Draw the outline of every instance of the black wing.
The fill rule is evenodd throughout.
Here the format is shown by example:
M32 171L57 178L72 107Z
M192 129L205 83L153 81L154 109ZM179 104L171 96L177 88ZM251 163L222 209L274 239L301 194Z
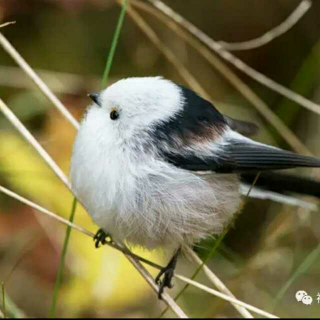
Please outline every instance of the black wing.
M286 169L298 167L320 167L320 160L308 156L304 156L265 145L248 142L243 142L240 140L229 140L227 143L222 145L219 151L213 151L211 155L202 155L201 149L197 155L196 151L188 152L180 150L180 152L164 152L163 155L169 163L181 168L194 171L213 171L217 173L233 173L256 172L270 170Z
M296 154L273 147L257 143L238 134L228 136L225 132L231 129L235 131L251 133L258 129L255 125L240 121L235 120L222 115L211 103L200 97L192 91L183 87L180 87L185 98L183 110L168 121L160 124L154 128L151 133L154 138L154 142L158 144L161 156L168 162L180 168L195 171L213 171L218 173L249 172L292 168L297 167L320 167L320 160L313 158ZM224 141L221 141L221 137L224 137Z
M248 141L234 140L230 140L222 149L220 162L218 158L217 172L256 172L268 170L288 169L298 167L320 167L320 160L310 157L297 154L266 145Z
M224 118L228 126L233 130L243 135L248 137L254 135L258 133L259 129L259 127L255 124L250 122L239 120L234 119L225 115L224 114Z

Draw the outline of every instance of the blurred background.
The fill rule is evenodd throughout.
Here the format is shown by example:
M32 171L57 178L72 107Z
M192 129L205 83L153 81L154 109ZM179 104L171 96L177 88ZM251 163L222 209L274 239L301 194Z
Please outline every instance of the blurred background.
M282 317L319 317L320 309L315 297L320 291L320 211L312 211L264 200L249 199L235 224L208 265L225 283L237 298ZM0 30L54 92L77 119L81 119L89 102L87 93L100 90L102 75L121 8L114 0L0 0L0 24L10 20L17 22ZM0 282L5 282L8 315L19 315L9 300L27 317L48 317L60 255L65 233L65 226L0 193ZM140 275L120 253L108 247L95 250L92 239L73 229L65 267L57 311L58 317L157 317L166 307L156 296ZM234 52L238 57L257 70L315 102L320 104L320 1L313 1L313 6L291 30L268 44L252 50ZM214 39L229 42L245 41L258 37L278 25L292 13L301 1L291 0L223 0L165 0L167 4ZM0 96L20 119L67 174L74 139L76 131L31 82L1 47L0 49ZM0 184L68 219L72 205L72 196L33 150L0 113ZM256 122L261 129L255 140L289 149L291 148L273 127L229 82L182 39L174 34L168 26L146 12L140 11L141 15L205 89L220 111L235 118ZM124 77L161 75L179 83L187 84L179 74L175 65L171 64L130 17L126 16L109 79L108 84ZM315 156L320 157L320 117L284 98L235 70L244 82L265 101L270 109L277 114ZM240 315L229 303L194 288L189 288L177 302L189 316L208 317L228 317ZM74 222L94 232L98 229L79 205ZM135 250L139 254L164 265L169 258L162 252L146 252ZM197 267L182 257L178 265L178 272L190 277ZM299 290L304 290L314 299L311 306L296 302L295 294ZM197 250L203 259L215 241L210 240L200 244ZM320 171L299 170L299 174L320 178ZM174 296L184 285L176 280L171 292ZM211 285L201 273L196 280ZM304 198L317 204L316 199ZM154 276L158 271L150 269ZM170 311L164 317L173 316Z

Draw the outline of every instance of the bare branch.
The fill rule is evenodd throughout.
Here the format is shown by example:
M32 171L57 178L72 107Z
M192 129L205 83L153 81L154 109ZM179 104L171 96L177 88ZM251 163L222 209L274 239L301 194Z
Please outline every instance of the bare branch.
M1 186L0 187L0 191L9 196L41 212L58 221L79 231L92 238L94 234L79 226L38 205L7 189ZM253 306L247 307L248 305L234 298L232 295L230 296L223 294L216 294L216 291L209 288L194 281L188 279L178 274L173 274L176 278L189 284L199 288L228 301L253 311L262 315L268 315L264 311L254 307ZM106 243L115 249L120 251L126 255L130 262L137 266L139 260L155 268L159 269L162 267L158 265L130 252L128 248L122 243ZM155 290L157 287L154 282L152 277L148 274L147 275L145 268L138 266L139 270L138 271L145 277L146 275L148 276L148 280L145 278L152 287ZM176 305L172 304L172 300L171 296L168 300L168 304L173 308L175 308L177 314L179 314L181 317L183 313L179 313ZM225 285L215 276L214 284L221 288ZM213 273L206 266L204 270L210 273L210 279L213 280ZM199 259L194 253L194 258ZM152 278L152 283L150 282ZM167 297L167 294L164 295Z
M150 285L155 292L158 292L158 287L155 283L153 278L141 264L139 260L152 266L158 269L162 267L156 264L145 259L130 252L129 249L122 244L106 243L110 246L124 253L129 260L136 268ZM46 209L38 205L31 201L26 199L15 193L1 186L0 187L0 191L9 196L39 211L58 221L79 231L92 238L94 237L94 234L79 226L69 221ZM183 318L187 317L169 295L165 293L163 296L163 299L166 303L179 317Z
M12 112L0 98L0 110L10 122L20 133L34 148L47 164L55 173L62 182L70 189L71 189L68 179L61 169L57 165L54 161L38 142L31 134L26 128Z
M54 219L63 224L83 233L84 234L92 238L95 237L93 233L79 226L60 216L50 211L31 201L4 187L0 185L0 192L1 192L11 197L44 214ZM127 255L130 255L151 266L157 269L163 268L159 265L143 258L133 253L126 249L124 249L119 246L112 243L107 243L107 245L113 247L113 248L122 252Z
M236 304L256 313L264 316L268 318L278 318L278 317L274 315L257 308L251 305L229 296L216 290L210 288L195 281L191 280L190 279L180 275L176 275L176 278L181 280L191 285L218 297L230 302Z
M94 234L79 226L60 216L54 213L27 199L19 195L0 185L0 191L9 196L31 207L58 221L79 231L91 237L94 237Z
M314 203L299 199L292 196L280 194L275 192L260 189L256 187L255 187L251 190L250 195L250 197L259 199L268 200L272 200L272 201L288 205L295 206L309 210L314 211L318 211L319 207L315 204ZM247 194L250 187L250 186L245 184L241 184L240 189L242 195L246 195Z
M267 44L288 31L301 19L310 8L312 6L312 2L309 0L303 0L293 12L289 16L286 20L276 27L262 35L261 37L247 41L230 43L223 41L216 42L221 45L225 49L230 51L249 50L257 48Z
M155 292L158 293L158 287L155 283L153 278L141 264L138 259L130 255L127 256L128 259L137 269L145 278ZM162 297L175 313L181 318L188 318L172 298L172 297L165 292L163 292ZM127 250L129 249L122 243L118 243L119 246Z
M217 276L208 268L206 264L203 264L203 269L208 278L215 286L221 292L232 298L236 299L234 295L231 292ZM247 310L247 309L232 302L231 302L233 305L239 312L244 318L253 318L253 316ZM203 262L202 261L198 256L192 249L188 249L188 253L195 262L197 264L201 266Z
M9 196L43 213L56 220L81 232L90 237L94 237L94 234L79 226L38 205L7 189L1 186L0 187L0 191ZM149 265L158 269L162 267L156 264L130 252L128 248L124 244L120 243L116 244L110 243L106 243L115 249L120 251L126 255L130 262L137 266L138 260ZM187 278L177 274L173 275L178 279L208 292L215 295L214 291L209 291L213 289L211 289L198 283L194 281L186 281ZM144 277L148 275L148 281L154 290L157 287L154 282L152 277L146 273L146 271L143 267L138 270ZM264 311L252 306L251 307L253 311L263 315ZM173 304L171 307L175 308L176 312L182 316L183 312L179 313L177 306ZM235 299L232 301L236 304L241 305L242 301ZM216 295L228 301L231 301L224 295ZM171 306L172 299L171 296L168 300ZM167 297L167 293L163 296ZM150 281L152 280L152 284Z
M129 6L127 10L128 15L133 19L136 24L154 44L159 50L172 64L180 75L189 86L208 100L210 96L201 85L198 81L189 71L170 49L164 44L153 30L145 21L136 10ZM119 4L122 1L117 0Z
M11 22L7 22L0 25L0 28L7 27L5 26L11 25L16 23L16 21L9 21Z
M56 98L45 84L40 80L29 66L25 62L22 58L2 35L0 33L0 43L9 53L33 80L53 103L52 96L56 99ZM126 254L131 263L133 263L138 270L155 291L159 290L152 277L138 261L137 259L141 259L128 251L126 248L123 248L118 244L112 246ZM5 105L1 99L0 101L0 109L15 126L24 137L31 143L33 137ZM225 296L224 298L229 301L233 299L233 302L243 306L245 305L250 306L251 310L254 308L256 312L265 312L256 308L246 304L236 299L226 296L220 293L216 294L216 291L181 276L176 275L177 278L196 286L210 293L221 297ZM176 303L172 299L169 295L165 294L163 296L165 301L174 311L179 317L186 317L186 316ZM55 105L68 120L77 128L80 127L78 123L58 100L57 100L61 105L55 103ZM149 29L149 36L158 42L157 47L163 44L159 41L157 41L157 37L153 31L154 30ZM76 229L92 237L93 234L77 226L72 224L72 227L76 227ZM43 152L37 149L40 155L44 158L43 151L49 158L53 163L53 161L42 148ZM12 196L8 190L0 186L0 191L5 192L9 195ZM69 225L70 222L60 217L59 221ZM184 78L191 75L185 67ZM174 64L177 59L171 54L171 58ZM46 161L57 174L56 170L52 167L52 163L48 162L48 158ZM70 188L67 178L65 184ZM49 210L43 209L49 214ZM144 20L140 19L140 24ZM45 85L45 89L40 86ZM35 148L36 148L36 144L32 144ZM39 210L39 205L38 208L32 206L38 210ZM191 86L197 85L197 81L196 84L190 85ZM62 181L64 180L58 175ZM148 261L143 261L145 262L150 264ZM200 90L201 92L201 86L199 85ZM206 96L206 93L201 94ZM170 52L169 54L169 60L170 58ZM29 133L29 137L27 133ZM268 313L264 313L270 315Z
M297 103L309 110L318 114L320 114L320 106L317 104L287 88L264 75L247 65L241 60L229 52L224 49L220 44L212 39L207 35L183 17L174 11L160 0L148 0L149 2L163 13L168 16L178 24L190 32L194 36L203 43L225 60L229 62L244 73L246 74L260 83L280 94Z
M0 32L0 44L4 49L15 61L33 81L43 93L55 106L70 123L77 129L80 127L77 121L66 108L58 99L52 92L48 87L39 77L33 70L16 50L4 36Z
M31 134L23 125L18 119L5 104L0 98L0 109L7 118L16 128L23 136L36 150L39 154L46 162L49 166L69 189L72 192L70 183L67 178L61 170L52 159L41 146ZM182 311L177 315L180 317L181 314L185 314L183 312L175 302L171 299L167 299L167 294L163 298L166 304L176 312L179 308ZM143 270L137 270L144 276L146 272ZM9 194L8 190L4 190L2 186L0 191L6 191L7 194ZM145 278L148 283L150 283L149 279ZM39 209L39 207L33 206L34 208ZM45 214L49 214L48 210Z
M90 75L82 76L75 74L38 69L33 69L40 77L50 87L53 92L67 94L73 94L78 95L84 89L93 90L99 86L100 82L97 77L91 76ZM34 89L35 87L33 83L29 81L28 76L22 71L20 67L16 67L0 65L0 85L3 86L18 88ZM119 79L112 78L108 80L112 83Z
M141 1L131 0L131 3L148 12L154 15L161 20L177 34L180 36L196 50L217 70L253 105L261 115L275 127L280 135L281 135L296 152L309 155L313 155L308 149L275 113L273 113L265 102L243 81L223 62L205 45L189 34L188 30L186 29L164 12L159 10L155 7L147 5L146 3Z

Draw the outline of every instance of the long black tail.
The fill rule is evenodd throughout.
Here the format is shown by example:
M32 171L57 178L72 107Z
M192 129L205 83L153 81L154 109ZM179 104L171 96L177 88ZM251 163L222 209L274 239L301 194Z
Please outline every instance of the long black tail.
M320 181L317 181L310 178L287 174L281 173L278 171L276 172L261 172L256 184L260 188L280 193L286 194L290 193L294 193L313 196L320 198ZM251 185L256 177L256 173L245 173L241 175L241 181Z

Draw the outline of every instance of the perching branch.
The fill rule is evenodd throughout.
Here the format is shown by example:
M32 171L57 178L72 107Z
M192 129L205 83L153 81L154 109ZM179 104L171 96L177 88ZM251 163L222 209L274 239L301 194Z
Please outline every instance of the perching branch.
M68 121L77 129L80 127L77 121L59 100L48 87L39 77L33 70L16 50L4 36L0 32L0 44L4 49L15 61L21 68L32 80L38 87L43 93L55 106Z
M195 263L202 267L209 280L212 282L219 291L232 298L236 299L234 295L231 292L217 276L210 270L206 264L203 264L202 260L199 257L192 249L188 249L188 253L191 257ZM239 312L241 314L246 318L253 318L253 317L248 310L244 307L230 301L233 305Z
M0 25L0 28L7 27L5 26L11 25L16 23L16 21L9 21L11 22L7 22Z
M230 43L223 41L216 42L221 45L225 49L231 51L249 50L257 48L267 44L272 41L276 38L282 35L292 28L305 14L309 10L313 3L309 0L303 0L298 6L281 24L269 31L262 35L261 37L247 41Z
M0 110L6 117L15 127L19 132L35 149L39 154L45 161L58 177L69 189L72 192L70 183L67 178L62 171L56 164L52 159L31 134L23 125L15 115L11 111L0 98ZM177 315L178 317L182 318L186 317L184 313L176 303L170 298L170 299L164 294L163 300ZM150 284L149 279L145 277L145 271L138 270L144 277L146 281ZM140 262L136 262L135 266L143 268ZM1 190L4 191L4 187L1 187ZM151 287L154 288L154 286Z
M272 201L292 206L296 206L302 208L313 211L318 211L319 209L317 205L311 202L299 199L289 195L280 194L275 192L261 189L257 187L256 187L252 189L250 193L250 197L253 198L265 200L272 200ZM245 184L241 184L240 187L240 191L243 195L247 194L248 190L249 190L250 186Z
M139 269L138 267L139 272L144 275L147 281L148 281L146 277L147 277L148 274L141 268ZM137 263L135 259L137 258L135 257L130 256L131 258L131 260L129 259L132 263L136 264ZM157 290L157 286L155 285L153 280L151 276L149 277L151 277L150 282L151 280L150 284L152 283L155 289L156 290ZM179 312L180 308L178 307L179 309L174 310L177 312ZM1 35L0 33L1 37L3 37L2 35ZM56 107L58 108L57 104ZM70 119L67 120L71 121ZM31 74L28 75L31 76ZM125 253L128 254L128 253L129 252ZM2 43L0 40L1 43L2 45ZM31 67L30 69L32 70ZM35 79L34 81L36 82ZM181 313L180 316L182 315ZM0 39L1 40L3 38ZM226 300L228 300L227 298ZM139 263L138 264L139 266Z
M189 31L176 21L164 12L160 11L155 7L151 6L144 2L135 0L131 0L131 3L155 16L162 21L172 30L181 37L196 50L218 71L253 105L256 109L277 131L283 138L296 152L308 155L312 155L312 154L305 145L298 138L294 133L268 106L234 71L225 63L218 58L215 53L204 44L198 41L195 37L191 35Z
M64 72L60 72L49 70L38 69L34 69L34 70L44 82L48 84L52 91L60 94L64 94L77 95L82 94L83 89L94 90L98 87L100 83L97 77L88 75L84 76ZM17 67L0 65L0 86L4 86L16 88L30 89L34 89L34 84L29 81L29 77L19 68ZM110 82L114 82L119 79L112 78Z
M79 231L92 238L94 237L94 234L83 228L67 220L48 210L1 186L0 187L0 191L9 196L49 216L54 219ZM111 243L106 243L115 249L120 251L125 254L130 261L138 270L148 282L157 293L158 288L150 274L148 274L144 267L140 268L141 265L138 261L145 263L155 268L159 269L162 267L158 265L130 252L128 248L121 243L117 244ZM239 306L244 307L257 313L262 315L276 318L276 316L270 314L260 309L254 307L230 296L218 292L205 286L200 284L196 281L190 280L178 274L173 275L178 279L203 290L209 293L219 297L225 300L233 303ZM172 298L166 294L163 297L167 297L170 304L173 302ZM178 312L177 305L173 304L172 305L175 311ZM184 314L180 313L181 317ZM220 280L220 287L222 282ZM212 272L211 275L212 278Z
M278 318L278 317L274 315L257 308L250 305L239 300L229 296L216 290L210 288L195 281L180 275L176 275L176 278L181 280L200 289L225 300L243 307L258 314L262 315L268 318Z
M190 87L204 97L204 98L209 99L210 96L201 85L198 81L193 75L183 64L176 56L173 51L164 44L154 31L148 24L134 8L130 5L127 9L127 13L141 30L159 50L166 57L168 61L170 61L180 75ZM120 4L122 0L116 0Z
M171 18L173 21L187 30L201 42L207 46L213 51L217 53L220 57L229 62L244 73L269 88L293 101L311 111L320 114L320 105L316 104L316 103L289 89L262 74L246 64L241 60L223 48L219 43L215 41L183 17L174 11L160 0L148 0L151 4L167 16Z
M10 122L20 133L34 148L43 159L46 163L54 172L61 181L71 190L71 187L67 177L54 161L38 142L31 134L26 128L0 98L0 110L6 117Z

